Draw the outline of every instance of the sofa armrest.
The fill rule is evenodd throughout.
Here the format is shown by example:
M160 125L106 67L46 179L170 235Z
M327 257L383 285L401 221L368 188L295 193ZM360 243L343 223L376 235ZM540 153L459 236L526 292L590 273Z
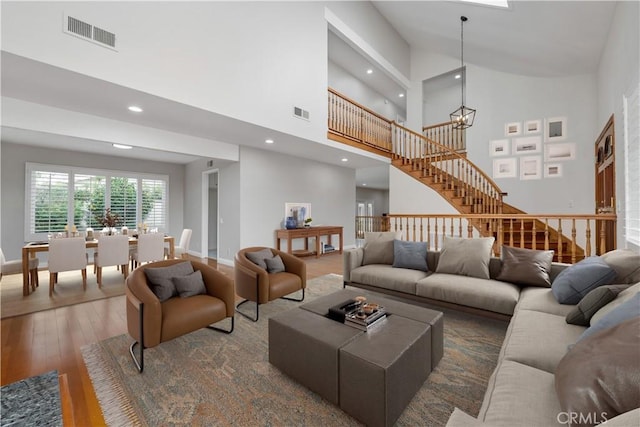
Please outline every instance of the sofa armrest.
M360 247L361 248L349 249L343 251L343 280L346 282L350 282L350 275L352 270L362 265L364 256L364 248Z
M282 261L285 266L285 270L290 273L297 275L301 278L302 285L302 289L306 289L306 263L301 259L293 255L283 251L272 249L273 252L281 257Z
M226 317L233 317L235 310L235 289L233 280L219 271L204 265L200 266L194 265L194 268L201 271L208 295L218 298L224 302L226 307Z
M140 269L133 272L126 280L125 295L126 293L127 324L129 334L139 342L139 308L140 304L144 304L144 347L153 347L157 345L161 342L161 335L162 313L161 304L159 300L149 287L143 270Z
M245 299L263 304L268 302L269 284L269 277L267 271L248 260L242 255L236 255L234 267L234 272L236 292L239 296ZM258 291L260 297L258 302Z

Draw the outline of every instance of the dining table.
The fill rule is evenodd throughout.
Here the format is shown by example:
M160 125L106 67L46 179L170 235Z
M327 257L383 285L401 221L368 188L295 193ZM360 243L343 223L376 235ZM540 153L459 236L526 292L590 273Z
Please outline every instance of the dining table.
M38 241L36 242L30 242L24 245L22 249L22 264L23 286L23 296L28 296L31 292L29 284L29 259L35 257L38 252L48 252L49 248L49 241ZM174 259L175 253L175 237L166 235L165 236L163 241L169 245L169 257ZM86 249L98 248L98 239L86 240ZM138 239L134 236L129 236L129 246L136 246Z

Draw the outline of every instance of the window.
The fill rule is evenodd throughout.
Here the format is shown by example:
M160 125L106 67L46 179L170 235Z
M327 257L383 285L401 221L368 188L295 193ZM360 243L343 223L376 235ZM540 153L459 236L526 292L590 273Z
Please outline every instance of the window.
M624 96L624 133L625 155L625 226L624 231L626 243L640 248L640 93L640 88L636 88L629 97Z
M102 226L98 220L108 206L123 219L122 225L134 230L139 223L145 223L150 227L163 231L167 230L168 188L168 177L155 175L96 170L50 165L27 163L26 173L27 193L26 199L28 216L25 232L25 240L45 240L48 234L63 232L65 225L73 224L82 231L89 227L101 230Z

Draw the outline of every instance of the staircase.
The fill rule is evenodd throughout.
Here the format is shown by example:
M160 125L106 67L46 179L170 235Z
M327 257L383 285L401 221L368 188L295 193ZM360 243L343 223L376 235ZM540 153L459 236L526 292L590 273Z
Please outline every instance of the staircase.
M459 131L454 131L445 123L424 128L425 134L438 139L434 140L388 120L329 89L329 138L353 145L359 144L367 149L391 157L392 165L436 191L461 214L479 214L504 215L524 214L525 212L503 202L504 194L493 180L467 158L464 147L465 135ZM572 239L562 234L562 229L556 229L546 222L535 219L506 219L474 219L470 221L481 236L492 236L506 245L525 248L542 249L547 245L555 251L554 261L571 262L567 258L573 249L581 260L584 256L584 249L573 246Z

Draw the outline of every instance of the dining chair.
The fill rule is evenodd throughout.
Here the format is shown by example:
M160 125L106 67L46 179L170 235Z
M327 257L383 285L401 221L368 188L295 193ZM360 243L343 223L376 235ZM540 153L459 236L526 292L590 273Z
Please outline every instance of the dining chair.
M109 266L120 266L121 271L125 278L128 276L129 254L129 239L127 235L114 235L112 236L99 236L97 250L94 255L94 264L96 268L96 274L98 286L101 287L102 283L102 267Z
M164 259L164 233L149 233L147 234L140 234L138 237L137 247L135 251L132 255L132 266L135 268L143 263L155 261L160 261Z
M192 234L192 229L188 229L184 228L182 232L178 245L174 247L174 254L175 258L185 258L185 256L188 252L189 247ZM169 248L165 247L165 258L169 258Z
M49 280L49 296L53 296L54 287L58 280L58 273L68 271L81 270L83 282L83 290L86 290L86 284L87 274L86 270L87 262L87 255L85 238L81 237L74 237L70 238L59 238L51 239L49 246L48 266L50 279Z
M6 260L3 252L0 247L0 281L4 274L22 273L22 260ZM32 293L35 289L39 285L38 274L39 260L36 256L36 258L30 258L28 267L29 273L29 282L31 287Z

